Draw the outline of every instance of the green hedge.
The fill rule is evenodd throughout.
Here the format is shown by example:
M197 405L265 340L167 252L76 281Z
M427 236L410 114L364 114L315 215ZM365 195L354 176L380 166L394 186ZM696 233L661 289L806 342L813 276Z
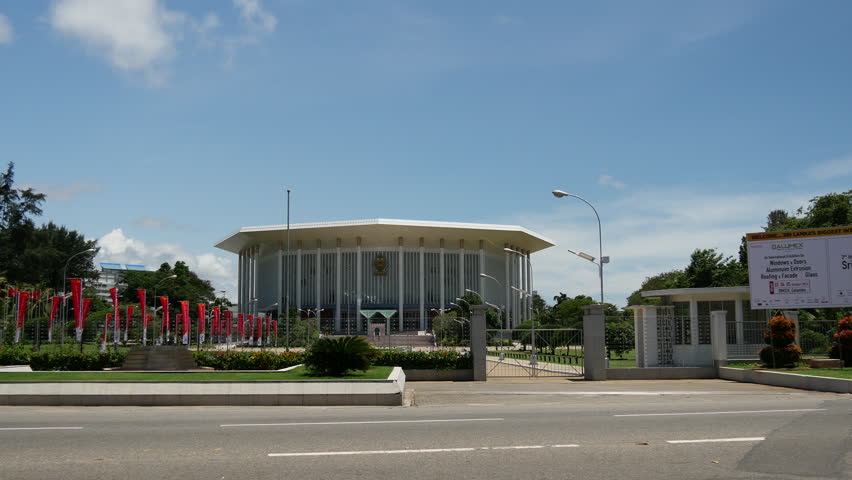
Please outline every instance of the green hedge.
M56 352L30 351L14 348L0 349L0 365L28 365L35 371L97 371L106 368L121 367L127 355L128 351L113 351L89 353L80 353L72 350Z
M303 363L303 354L299 352L244 351L199 351L194 353L195 360L199 367L212 367L217 370L276 370L296 365Z
M379 351L372 365L381 366L398 366L404 369L420 369L443 370L468 369L472 369L472 360L469 354L452 351L440 351L424 352L414 351L410 352L391 350Z
M57 352L43 352L14 348L0 348L0 365L30 365L34 371L94 371L110 368L120 367L128 354L128 350L88 353L80 353L72 350ZM212 367L217 370L275 370L303 363L303 354L299 352L243 351L234 350L226 352L218 351L204 351L192 352L199 367ZM372 364L378 366L399 366L405 369L451 370L472 368L472 360L469 354L452 351L410 352L391 350L378 350Z

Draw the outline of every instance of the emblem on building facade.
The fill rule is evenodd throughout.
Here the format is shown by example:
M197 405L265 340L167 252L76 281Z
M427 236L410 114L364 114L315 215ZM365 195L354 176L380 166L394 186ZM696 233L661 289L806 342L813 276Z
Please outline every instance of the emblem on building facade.
M376 276L386 276L386 270L387 266L386 259L382 256L377 256L374 260L373 264L375 269L373 274Z

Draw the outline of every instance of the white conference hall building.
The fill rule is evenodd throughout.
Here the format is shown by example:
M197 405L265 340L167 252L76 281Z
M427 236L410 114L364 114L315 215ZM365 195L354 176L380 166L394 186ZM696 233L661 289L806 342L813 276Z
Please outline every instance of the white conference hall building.
M247 314L269 313L279 315L288 305L301 311L303 316L318 316L323 332L364 334L369 326L380 325L385 334L431 330L432 317L453 307L452 303L469 292L477 293L483 301L501 308L504 328L512 328L532 317L533 273L531 263L531 254L555 245L552 241L521 226L383 219L372 219L283 225L244 227L218 243L216 247L238 255L238 310Z

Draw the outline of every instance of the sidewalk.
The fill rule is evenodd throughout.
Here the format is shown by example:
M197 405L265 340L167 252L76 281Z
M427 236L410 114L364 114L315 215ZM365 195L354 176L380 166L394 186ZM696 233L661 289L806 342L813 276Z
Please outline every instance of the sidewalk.
M609 397L621 397L630 402L645 398L663 398L671 396L722 397L737 395L768 395L801 394L801 390L755 384L748 384L718 379L704 380L622 380L595 382L562 377L549 377L527 378L492 378L485 382L410 382L405 386L409 395L413 390L414 406L486 405L516 405L521 404L587 402L594 398Z

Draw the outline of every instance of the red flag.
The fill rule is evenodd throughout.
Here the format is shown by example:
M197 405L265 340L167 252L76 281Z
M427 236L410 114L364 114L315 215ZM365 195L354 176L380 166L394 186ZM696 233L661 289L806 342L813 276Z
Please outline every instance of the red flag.
M36 291L32 291L32 298L34 301L38 299L39 297L39 293Z
M271 315L266 315L266 333L267 337L270 335L271 331L270 329Z
M145 323L146 316L147 312L146 307L146 290L142 289L137 289L137 293L138 295L141 314L143 319L143 323ZM145 326L147 327L147 322Z
M25 291L18 292L18 301L17 324L17 328L19 329L23 328L27 305L29 297L29 293Z
M263 327L262 318L259 316L256 317L257 323L256 321L257 327L257 332L256 330L257 339L260 340L263 338Z
M249 314L251 315L248 315L249 331L250 329L249 337L253 339L255 335L255 332L254 315Z
M202 303L198 303L197 306L198 311L198 315L199 335L205 334L206 318L206 305Z
M83 302L82 314L81 325L81 331L84 327L85 329L85 324L92 300L90 299L84 299Z
M133 305L128 305L126 309L126 325L125 329L128 330L130 329L132 316L133 315L134 307ZM144 315L144 310L143 313Z
M226 310L225 313L226 330L225 333L228 337L230 337L232 333L232 313L230 310Z
M144 317L143 323L144 322L143 328L147 329L150 322L152 318L152 315L150 314L145 314Z
M52 302L51 309L49 319L49 323L48 327L49 329L53 327L54 321L58 308L59 304L62 300L62 296L52 296Z
M9 287L8 292L8 296L10 296L10 297L15 295L19 292L18 291L11 287Z
M244 339L245 335L244 336L245 331L244 326L244 314L239 312L238 317L238 333L240 337L240 339Z
M189 301L181 301L180 305L182 316L183 328L182 332L183 338L183 343L186 344L189 342Z
M278 333L278 322L274 320L275 321L272 321L273 332L274 337L276 337L277 339Z
M221 316L220 307L213 307L213 335L221 335L222 332L220 320Z
M72 296L72 302L75 314L75 328L79 330L82 328L82 319L83 315L82 308L82 280L78 278L70 278L70 284ZM78 342L79 340L79 331L78 333Z
M168 297L163 296L159 297L162 309L163 310L162 319L161 331L169 332L170 328L169 308L169 304Z
M107 335L109 328L110 322L113 318L113 314L106 314L104 328L103 338L102 340L103 344L105 344L107 340Z

